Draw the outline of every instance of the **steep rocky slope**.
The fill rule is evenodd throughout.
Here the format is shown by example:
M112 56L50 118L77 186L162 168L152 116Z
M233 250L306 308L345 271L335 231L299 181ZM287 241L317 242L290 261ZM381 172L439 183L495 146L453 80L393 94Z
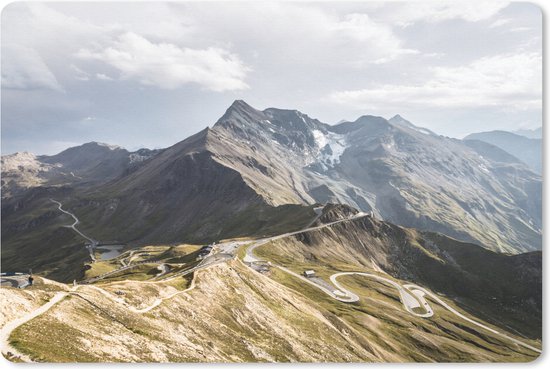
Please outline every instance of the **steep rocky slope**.
M501 252L517 253L541 248L542 206L542 178L495 148L442 137L418 127L398 116L389 121L381 117L364 116L354 121L330 126L297 111L271 108L259 111L242 101L235 101L215 125L163 150L130 152L119 148L93 143L70 149L52 157L35 157L30 154L18 154L2 158L2 225L3 265L11 269L32 267L61 274L63 262L82 262L86 252L75 252L83 241L60 226L69 224L67 216L56 210L50 198L60 201L81 220L80 227L95 239L135 244L178 241L209 242L228 237L283 233L307 224L314 216L312 209L314 203L345 203L394 223L423 230L436 231Z
M349 204L364 211L372 211L379 216L395 223L427 230L438 231L463 240L477 242L491 249L508 252L516 252L541 249L541 207L542 183L541 178L509 155L491 150L460 141L439 136L428 130L418 127L398 116L388 121L380 117L364 116L353 122L344 122L334 126L326 125L297 111L276 109L257 110L237 100L211 130L223 138L223 159L241 173L251 187L272 203L288 203L339 202ZM242 160L249 157L254 158L252 162Z

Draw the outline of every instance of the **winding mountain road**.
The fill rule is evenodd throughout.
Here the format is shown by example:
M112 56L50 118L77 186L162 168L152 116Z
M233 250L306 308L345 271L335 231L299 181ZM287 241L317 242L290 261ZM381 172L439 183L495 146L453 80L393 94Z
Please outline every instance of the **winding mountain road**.
M464 315L458 311L441 299L434 293L422 287L412 284L409 284L402 286L408 289L412 289L421 293L428 296L436 302L457 316L479 327L508 340L518 345L522 346L538 353L542 353L542 350L502 333L479 322Z
M427 296L461 319L521 346L541 354L540 349L509 336L468 317L459 312L436 295L422 287L412 284L401 285L393 280L376 274L361 272L342 272L331 275L330 280L335 287L334 291L282 266L274 265L273 266L319 289L336 300L347 303L359 301L359 296L343 287L337 280L341 276L360 276L374 279L382 283L388 284L397 289L402 303L406 311L418 317L427 318L432 317L434 313L431 307L424 297ZM90 288L98 291L113 301L124 306L129 311L140 314L150 311L165 301L195 288L195 278L193 278L190 287L186 289L155 300L151 305L139 309L130 305L126 301L99 287L88 285L77 285L68 291L58 292L50 301L33 311L4 325L0 330L0 346L3 354L7 354L9 352L24 361L32 361L31 358L17 351L9 342L9 338L14 329L46 312L68 295L73 294L79 294L75 291L81 288ZM271 241L302 233L329 227L336 224L357 219L368 215L359 213L354 216L318 226L267 238L252 241L246 249L243 261L247 263L265 262L254 255L254 249ZM194 267L158 281L143 281L135 283L160 283L227 261L235 256L230 253L217 253L207 257L200 263ZM79 222L78 218L71 213L62 209L62 204L54 200L50 200L58 205L58 209L64 213L72 216L75 221L70 227L77 233L94 244L98 244L95 240L85 235L75 227ZM426 313L417 313L413 309L424 309ZM384 272L380 269L380 273Z
M51 199L50 200L50 201L58 205L58 210L59 210L64 213L71 216L74 220L73 224L66 226L72 228L74 232L75 232L82 237L90 242L89 247L88 247L91 259L94 261L96 260L94 254L93 255L93 250L97 245L99 242L87 236L75 227L78 223L79 225L79 219L72 213L63 209L62 207L62 203L58 201Z
M9 338L14 330L20 326L45 313L58 303L65 297L69 295L74 295L83 296L76 292L76 291L82 288L94 289L114 302L121 305L132 313L141 314L148 312L157 307L163 302L173 298L181 294L187 293L195 288L195 278L193 278L189 287L184 290L178 291L164 297L158 298L150 305L143 308L137 308L129 304L122 299L117 297L103 289L92 285L78 285L73 287L68 291L57 292L48 302L35 310L19 318L9 322L0 329L0 348L2 353L6 358L8 353L16 357L25 362L34 362L29 356L20 352L9 343ZM158 282L150 282L153 283L160 283Z
M267 243L271 241L302 233L308 232L325 228L340 223L357 219L368 216L369 215L362 212L360 212L348 218L342 219L328 223L313 227L305 228L301 230L290 232L275 236L256 240L246 249L245 254L243 261L249 263L264 261L255 257L253 253L254 249Z
M330 276L330 281L341 291L347 295L352 296L354 301L358 301L359 297L352 292L344 288L337 280L338 277L352 275L357 275L374 279L380 282L388 284L397 289L399 293L401 302L404 306L406 311L416 316L426 318L430 317L434 315L433 311L429 305L424 299L420 302L417 300L418 296L411 291L410 292L398 283L390 279L373 274L361 272L340 272ZM418 313L413 310L415 308L421 308L427 311L425 313Z
M336 273L330 276L330 280L336 289L332 291L324 286L316 283L309 279L282 266L272 264L270 265L284 271L317 288L338 301L349 303L359 301L359 296L343 287L336 279L342 276L355 275L375 279L383 283L389 284L397 289L399 293L401 301L406 311L416 316L424 318L430 318L435 314L425 297L427 296L458 317L478 327L490 332L514 343L538 353L542 353L542 350L498 331L464 315L448 304L432 292L422 287L412 284L406 284L402 286L393 280L374 274L362 272L344 272ZM250 264L267 261L257 258L254 254L255 249L271 241L297 234L327 227L339 223L356 219L365 216L365 214L356 214L355 216L315 227L307 228L300 231L292 232L287 233L273 237L258 240L247 247L243 261ZM425 310L425 313L417 313L412 309L420 308Z

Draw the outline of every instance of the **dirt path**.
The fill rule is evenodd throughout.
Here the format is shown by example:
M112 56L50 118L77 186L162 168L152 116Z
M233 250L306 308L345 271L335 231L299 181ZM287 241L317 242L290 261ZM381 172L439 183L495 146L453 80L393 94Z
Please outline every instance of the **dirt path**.
M32 362L30 357L17 351L17 349L10 345L9 338L11 334L16 328L41 315L47 311L69 294L68 292L58 292L51 300L37 309L27 314L22 317L9 322L0 329L0 344L1 350L5 357L8 357L8 353L26 362Z
M35 310L22 317L9 322L0 329L0 348L5 357L8 357L8 353L24 362L33 362L33 360L28 356L19 352L16 348L11 345L9 341L11 334L16 328L45 313L65 297L72 294L81 296L81 294L76 292L81 289L93 289L101 293L112 301L121 305L128 310L134 313L141 314L148 312L157 307L163 302L173 298L181 294L189 292L195 288L195 276L191 282L190 286L184 290L176 292L164 297L156 299L152 304L144 308L139 309L132 306L122 299L112 295L111 293L99 287L91 285L79 285L72 288L69 291L59 292L48 302ZM132 283L142 283L136 281Z

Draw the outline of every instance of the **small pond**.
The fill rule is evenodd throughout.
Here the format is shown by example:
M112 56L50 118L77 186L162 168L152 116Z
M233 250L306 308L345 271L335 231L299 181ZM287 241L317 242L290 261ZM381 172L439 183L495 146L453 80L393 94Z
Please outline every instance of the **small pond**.
M97 251L101 252L100 253L100 260L109 260L116 257L120 255L122 248L123 250L124 245L103 245L105 246L100 246L96 247Z

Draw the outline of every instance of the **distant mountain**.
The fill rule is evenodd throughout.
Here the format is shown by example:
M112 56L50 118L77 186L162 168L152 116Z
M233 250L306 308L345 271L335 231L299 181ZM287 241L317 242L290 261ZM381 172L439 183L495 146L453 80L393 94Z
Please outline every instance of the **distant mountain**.
M418 131L418 132L436 136L437 135L433 132L425 128L416 126L416 125L405 119L398 114L393 117L389 119L389 122L395 125L399 125L408 128Z
M471 134L465 137L464 140L477 140L486 142L498 147L516 157L529 166L533 170L538 173L542 173L542 139L538 138L529 138L510 132L497 130L497 131L484 132Z
M125 150L93 143L70 149L52 157L35 157L28 153L2 158L2 225L3 265L18 265L24 255L34 255L38 264L45 265L46 258L53 273L62 273L62 263L79 261L76 255L69 261L66 253L51 254L51 247L58 247L55 240L67 246L79 241L58 228L68 221L48 199L55 198L79 216L81 228L99 240L116 240L133 243L208 242L230 237L276 234L299 228L314 219L313 203L344 203L390 222L423 230L439 232L461 240L477 243L489 249L513 253L541 249L542 181L540 176L496 147L438 136L397 116L389 120L374 116L363 116L354 121L330 126L295 110L271 108L260 111L239 100L234 102L212 128L208 128L166 149L131 153ZM48 243L43 242L44 233L53 235Z
M26 152L2 156L1 162L2 168L2 198L8 197L30 188L42 185L74 185L83 183L94 184L104 183L121 175L126 171L131 169L135 164L143 161L157 154L159 150L142 149L131 153L121 147L95 142L91 142L75 147L69 148L58 154L51 156L43 155L39 156Z
M541 139L543 138L543 134L542 127L537 127L539 128L531 129L522 129L514 131L512 131L512 133L529 138L537 139Z
M464 144L469 147L476 151L479 155L492 161L497 163L510 164L523 164L523 162L514 156L505 151L498 147L486 142L477 140L464 140Z
M392 118L393 123L380 117L364 116L354 121L330 126L297 111L277 109L256 110L242 102L236 102L212 129L224 137L224 146L233 148L224 155L233 165L248 156L255 158L256 165L242 165L237 168L256 191L273 204L289 203L338 202L349 204L364 211L373 211L377 216L395 223L417 228L438 231L463 240L478 242L492 249L514 252L540 248L541 206L541 178L520 163L481 157L478 152L461 141L438 136L428 130L417 127L398 116ZM517 219L526 226L517 226Z

